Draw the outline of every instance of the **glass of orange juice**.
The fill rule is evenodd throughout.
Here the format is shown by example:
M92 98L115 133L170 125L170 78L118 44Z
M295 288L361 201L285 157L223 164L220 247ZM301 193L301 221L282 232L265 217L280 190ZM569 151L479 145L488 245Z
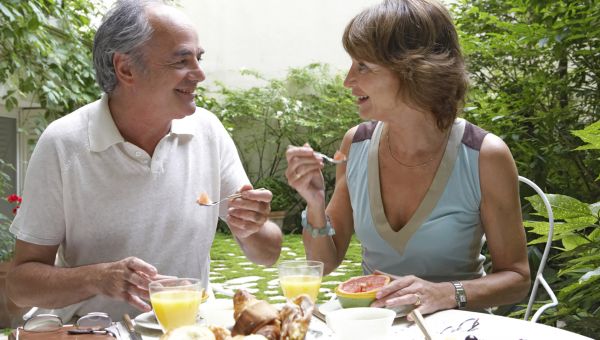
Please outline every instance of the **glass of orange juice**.
M323 273L323 262L306 260L294 260L292 261L284 261L279 264L278 268L280 285L284 295L289 300L290 300L301 294L306 294L311 298L313 302L316 302L320 287Z
M164 333L184 325L192 325L197 323L197 316L199 311L199 307L204 293L204 288L201 280L192 278L175 278L154 281L149 284L150 299L155 314L162 328Z

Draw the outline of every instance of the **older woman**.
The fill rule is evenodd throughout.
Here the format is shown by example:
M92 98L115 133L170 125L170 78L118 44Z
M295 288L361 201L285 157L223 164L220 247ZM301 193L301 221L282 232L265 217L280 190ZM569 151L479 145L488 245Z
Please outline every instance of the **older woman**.
M343 260L353 234L357 234L362 246L362 265L364 273L383 272L392 276L393 281L378 293L374 306L417 305L421 314L454 308L482 309L487 307L518 302L527 294L530 279L518 192L517 170L509 149L501 139L456 116L463 103L467 85L467 76L456 32L447 9L433 0L387 0L360 13L347 24L342 42L353 61L344 83L357 98L360 117L367 121L350 129L343 138L341 150L347 157L347 163L337 166L335 191L328 204L325 199L325 187L322 174L323 161L309 146L291 147L287 150L288 167L286 174L288 181L308 203L304 215L304 244L308 258L324 261L326 273L334 270ZM484 257L480 252L485 240L492 260L492 271L486 275L483 268Z

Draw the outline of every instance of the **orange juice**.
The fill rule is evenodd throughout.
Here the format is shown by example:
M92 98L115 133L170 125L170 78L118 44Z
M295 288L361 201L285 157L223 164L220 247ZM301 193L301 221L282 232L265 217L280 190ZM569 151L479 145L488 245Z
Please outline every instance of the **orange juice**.
M321 277L317 276L301 275L289 275L291 276L280 277L280 283L283 293L287 299L292 299L301 294L308 294L313 302L316 301L321 283Z
M172 290L168 291L161 291L151 294L151 302L156 316L158 320L165 332L181 326L196 324L196 318L201 300L202 292L198 291L184 290Z

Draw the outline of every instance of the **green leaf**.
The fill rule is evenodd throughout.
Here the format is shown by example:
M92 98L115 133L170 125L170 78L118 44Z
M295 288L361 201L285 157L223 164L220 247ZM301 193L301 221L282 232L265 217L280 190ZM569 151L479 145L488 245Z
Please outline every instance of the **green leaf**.
M546 194L547 197L553 212L555 220L574 218L594 217L588 205L576 199L569 196L557 194ZM544 217L548 218L548 214L542 199L536 195L525 198L532 204L537 213Z
M583 275L579 281L579 283L581 283L588 280L593 277L600 275L600 267L597 268L591 271L587 272Z
M15 18L11 10L3 5L4 4L0 3L0 12L6 16L9 20L10 21L14 21L15 19Z
M588 144L579 147L574 150L595 149L600 149L600 121L598 121L586 127L582 130L571 131L573 135L577 136Z
M568 234L588 228L591 224L584 220L585 221L565 222L555 222L554 227L554 233L553 240L559 240L563 235ZM531 221L524 221L524 226L529 229L530 232L540 235L547 235L549 231L549 222Z
M571 250L577 247L578 246L589 243L589 241L585 238L579 235L573 234L572 235L568 235L562 238L562 243L565 250Z
M590 205L589 207L592 212L593 215L596 216L600 217L600 202L596 202L596 203Z

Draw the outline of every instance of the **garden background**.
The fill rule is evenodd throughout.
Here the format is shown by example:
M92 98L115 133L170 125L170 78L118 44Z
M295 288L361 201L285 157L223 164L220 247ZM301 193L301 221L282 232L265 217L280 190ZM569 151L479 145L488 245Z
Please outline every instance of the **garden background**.
M567 1L519 0L460 0L450 6L459 31L472 82L463 117L503 138L513 153L520 174L535 181L550 197L557 221L552 250L545 275L554 291L558 292L559 306L546 312L540 321L592 337L600 335L600 291L596 287L600 280L600 158L600 113L600 8L594 0ZM198 90L198 105L209 109L219 116L232 135L254 185L269 187L274 193L273 209L287 212L282 228L287 233L283 257L304 257L299 236L299 216L303 203L286 184L283 175L285 165L284 150L287 145L308 143L322 152L333 154L346 130L358 122L354 101L342 84L343 75L322 62L290 69L287 76L279 78L265 77L253 70L244 71L243 75L254 79L258 85L250 88L238 88L222 84ZM44 116L31 124L27 133L35 137L51 121L99 97L100 91L94 81L90 55L94 28L90 18L97 16L98 7L89 0L58 1L48 0L1 0L0 5L0 82L4 89L0 102L9 112L18 106L21 97L34 98L44 110ZM221 225L212 253L214 274L222 273L223 283L236 276L261 276L274 270L247 265L238 259L225 226ZM540 201L523 187L524 207L532 272L536 267L548 227ZM14 240L7 231L12 215L0 216L0 258L10 260ZM326 279L334 282L359 272L359 245L354 241L348 260L338 272L340 276ZM8 174L14 166L0 159L0 192L4 198L14 193ZM271 281L258 280L255 287L262 296L276 295ZM518 305L496 311L519 318L524 311ZM333 188L333 168L324 173L329 188ZM325 290L335 283L325 283Z

